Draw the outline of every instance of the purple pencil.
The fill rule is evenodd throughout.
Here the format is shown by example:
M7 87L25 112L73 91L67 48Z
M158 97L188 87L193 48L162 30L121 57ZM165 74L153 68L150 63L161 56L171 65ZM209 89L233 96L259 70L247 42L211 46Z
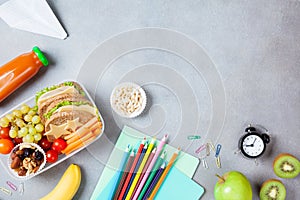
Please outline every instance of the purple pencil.
M143 198L143 200L146 200L150 195L155 186L159 180L166 166L166 165L165 161L161 166L159 170L157 172L154 178L146 192Z

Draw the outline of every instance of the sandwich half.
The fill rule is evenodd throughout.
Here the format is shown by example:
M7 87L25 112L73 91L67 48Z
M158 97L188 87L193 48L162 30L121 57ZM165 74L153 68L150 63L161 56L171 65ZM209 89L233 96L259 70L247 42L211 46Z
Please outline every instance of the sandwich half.
M42 122L45 128L45 134L48 138L48 140L52 141L56 138L63 136L69 135L76 131L76 129L94 119L98 119L96 121L100 122L100 116L97 108L86 97L81 86L75 82L66 82L59 85L50 87L43 90L37 93L36 98L36 103L38 108L38 112ZM74 124L75 120L78 125L74 127L74 129L70 128L70 123ZM60 133L55 133L55 130L60 131Z

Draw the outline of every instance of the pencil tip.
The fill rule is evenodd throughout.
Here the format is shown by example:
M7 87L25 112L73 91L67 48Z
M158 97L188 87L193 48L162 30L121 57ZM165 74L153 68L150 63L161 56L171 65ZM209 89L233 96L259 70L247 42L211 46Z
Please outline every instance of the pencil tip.
M162 141L166 141L168 137L168 134L165 134L162 140Z

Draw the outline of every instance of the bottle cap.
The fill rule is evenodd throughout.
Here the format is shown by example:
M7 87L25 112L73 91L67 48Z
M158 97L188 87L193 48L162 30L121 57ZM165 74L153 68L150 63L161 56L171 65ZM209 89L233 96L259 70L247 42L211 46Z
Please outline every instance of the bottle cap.
M44 54L42 52L36 45L35 47L33 47L32 51L36 54L43 65L46 66L49 64L48 60Z

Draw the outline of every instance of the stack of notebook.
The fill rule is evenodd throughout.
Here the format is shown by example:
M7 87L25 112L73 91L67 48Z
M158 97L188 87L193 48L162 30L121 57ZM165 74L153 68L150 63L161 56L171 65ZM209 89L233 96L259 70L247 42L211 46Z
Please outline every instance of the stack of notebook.
M173 199L197 200L203 195L204 191L203 187L196 183L192 178L199 163L198 159L190 155L180 151L180 154L160 187L154 198L158 200ZM120 173L121 169L118 169L122 160L123 155L125 150L129 144L134 145L144 137L149 138L149 137L138 131L129 127L124 127L113 150L94 191L91 198L93 200L104 200L111 199L112 194L116 187L116 183L120 177ZM165 159L166 161L170 160L172 155L177 149L171 146L166 143L163 151L167 152Z

